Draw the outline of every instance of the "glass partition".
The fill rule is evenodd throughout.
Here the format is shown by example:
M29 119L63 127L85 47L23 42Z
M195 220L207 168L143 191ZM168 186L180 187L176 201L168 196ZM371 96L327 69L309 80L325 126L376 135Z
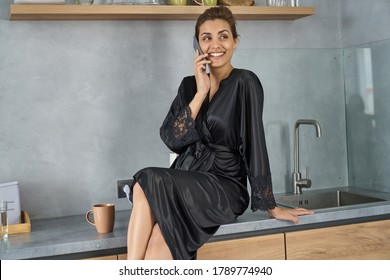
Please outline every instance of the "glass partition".
M233 66L248 69L256 73L264 87L264 124L274 186L275 193L292 192L292 173L294 169L294 158L293 143L294 125L297 119L316 119L322 127L322 138L316 138L315 128L307 125L300 126L300 153L299 157L301 174L306 178L306 172L312 181L312 189L329 188L348 184L347 155L345 125L345 112L342 49L238 49L233 57Z
M264 121L274 183L275 192L291 192L291 172L293 168L293 126L296 120L302 118L311 118L319 121L323 131L323 139L315 139L314 129L306 127L300 129L300 157L301 173L306 174L306 166L310 169L310 177L313 182L313 189L348 185L390 191L390 179L388 175L390 156L390 67L390 39L343 49L277 49L237 50L233 61L234 67L250 69L258 75L263 85L265 94L264 113Z
M344 63L346 107L347 136L348 158L348 165L349 183L352 185L357 185L386 191L390 191L389 163L390 163L390 108L390 40L384 40L354 47L344 49Z

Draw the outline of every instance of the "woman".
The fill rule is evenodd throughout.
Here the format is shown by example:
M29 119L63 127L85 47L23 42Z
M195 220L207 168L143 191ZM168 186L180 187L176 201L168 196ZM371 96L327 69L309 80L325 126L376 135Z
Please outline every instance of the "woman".
M282 209L276 206L272 190L271 178L262 120L263 100L263 90L260 82L255 74L247 70L233 68L231 60L238 41L234 17L227 7L214 7L207 10L198 18L195 29L195 35L204 54L197 53L194 63L194 76L184 78L179 88L177 96L173 102L160 130L161 138L170 149L180 155L170 168L145 168L134 175L135 183L132 188L132 197L133 207L128 230L128 259L195 259L197 250L217 231L220 225L232 222L247 209L250 200L246 185L248 177L251 185L251 207L253 211L260 210L268 211L270 217L298 223L298 216L313 213L304 209ZM205 72L207 65L209 69L209 75ZM195 152L195 157L188 156Z

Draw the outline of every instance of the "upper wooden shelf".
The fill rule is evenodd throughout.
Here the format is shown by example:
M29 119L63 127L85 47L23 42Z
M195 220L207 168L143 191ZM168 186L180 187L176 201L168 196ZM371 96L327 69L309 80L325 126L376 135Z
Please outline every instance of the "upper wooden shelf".
M11 4L9 20L194 20L208 7L200 6L180 6L158 5L61 5L35 5ZM229 6L237 20L293 20L312 15L316 12L314 7L279 7L257 6Z

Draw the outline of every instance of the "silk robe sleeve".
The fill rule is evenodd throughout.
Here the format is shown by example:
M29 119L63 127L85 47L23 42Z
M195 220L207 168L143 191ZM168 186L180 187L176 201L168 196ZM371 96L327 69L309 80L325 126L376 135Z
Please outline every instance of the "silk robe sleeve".
M242 85L243 95L241 122L241 130L240 135L242 143L240 150L246 164L247 173L251 188L251 211L272 209L276 207L276 204L273 193L268 154L266 144L262 117L263 113L263 109L264 97L262 85L256 75L250 72L250 74L246 75L244 83Z
M184 78L178 90L178 94L172 103L167 115L160 129L160 136L162 140L167 146L172 151L179 154L185 150L187 146L199 139L199 137L196 128L195 122L191 115L191 110L189 105L194 95L194 83L192 78L188 77Z

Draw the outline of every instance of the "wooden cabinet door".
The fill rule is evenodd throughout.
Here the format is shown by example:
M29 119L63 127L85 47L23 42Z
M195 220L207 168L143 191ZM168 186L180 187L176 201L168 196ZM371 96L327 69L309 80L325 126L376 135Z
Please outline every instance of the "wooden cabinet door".
M205 245L198 250L198 259L201 260L285 260L284 234L276 234L272 235L262 236L247 238L237 239L215 242L206 243Z
M379 221L340 226L287 233L286 234L286 254L287 260L307 260L311 259L318 260L335 260L339 259L362 260L390 259L390 220Z

